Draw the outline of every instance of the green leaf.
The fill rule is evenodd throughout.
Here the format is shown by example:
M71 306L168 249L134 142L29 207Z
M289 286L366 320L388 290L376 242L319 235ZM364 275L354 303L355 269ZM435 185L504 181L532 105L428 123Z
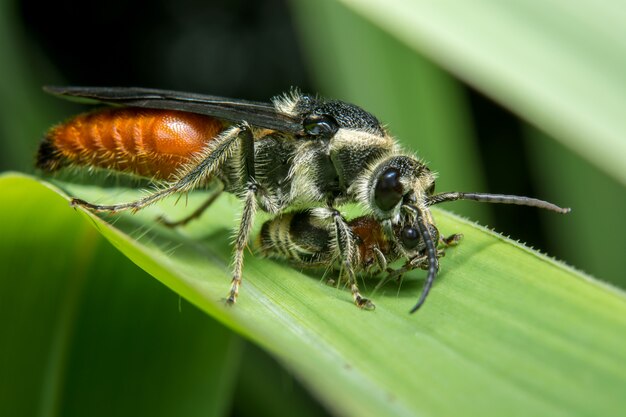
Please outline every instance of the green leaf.
M333 411L342 415L366 416L453 415L620 415L626 407L626 384L626 297L620 292L485 229L440 210L433 212L443 233L464 233L465 240L442 259L440 276L424 308L414 315L407 314L421 290L423 272L407 275L401 287L392 284L371 295L378 306L374 312L361 311L352 304L349 291L325 285L317 273L303 273L285 265L248 255L245 264L245 278L238 305L228 309L222 302L230 283L230 239L237 199L223 195L201 220L177 232L163 228L154 223L154 217L165 212L175 217L193 208L169 201L132 215L110 217L112 224L80 209L74 216L82 216L134 262L192 303L271 352L291 369ZM28 177L6 176L0 180L3 195L16 195L15 189L38 200L41 211L67 197L59 191L54 195L47 186ZM80 186L65 186L72 194L97 202L122 201L138 196L134 193ZM201 203L203 194L190 195L189 206ZM21 210L19 200L8 198L9 208ZM367 287L374 287L376 280L367 280Z
M439 1L392 0L384 2L373 0L340 0L410 46L421 52L449 71L492 97L564 144L626 185L626 142L623 137L626 130L626 97L623 93L626 70L626 43L624 39L625 15L620 1L597 2L588 0L578 2L530 0L480 0L465 2L445 0Z
M325 417L329 415L319 402L314 399L306 389L295 381L293 374L272 357L255 345L247 342L245 351L242 355L241 372L238 381L235 400L233 404L233 415L239 416L264 417L292 417L297 413L298 417Z
M32 179L11 175L0 177L0 188L2 195L0 237L0 326L1 330L0 355L0 416L130 416L223 416L229 411L239 361L240 339L152 279L105 241L93 227L93 223L77 216L62 198Z
M574 209L571 215L555 219L542 212L543 222L553 243L551 253L560 258L575 260L577 266L587 271L593 271L595 276L626 289L626 259L623 255L625 222L617 217L617 230L615 214L626 213L626 193L620 183L606 176L595 167L587 164L577 155L565 149L558 143L549 139L534 129L527 129L526 136L529 149L534 155L535 162L533 173L536 185L541 195L560 195L560 201L567 201Z

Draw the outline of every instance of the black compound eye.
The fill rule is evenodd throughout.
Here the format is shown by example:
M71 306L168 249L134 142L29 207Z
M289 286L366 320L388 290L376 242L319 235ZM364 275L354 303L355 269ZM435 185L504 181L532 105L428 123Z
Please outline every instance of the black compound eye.
M400 181L400 173L398 169L394 168L390 168L385 171L382 174L379 178L374 190L374 200L376 205L383 211L388 211L395 207L400 201L404 193L403 187Z
M331 136L335 134L339 127L337 122L332 116L326 115L309 115L304 119L303 126L305 131L308 135L317 136L323 136L327 137Z
M407 249L413 249L419 245L421 239L419 233L417 229L409 226L405 226L402 230L400 238L401 238L401 242L403 246Z

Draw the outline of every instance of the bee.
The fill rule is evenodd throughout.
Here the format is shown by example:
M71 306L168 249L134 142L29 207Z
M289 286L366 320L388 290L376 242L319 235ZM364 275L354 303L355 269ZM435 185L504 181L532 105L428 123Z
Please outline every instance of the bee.
M389 238L378 221L372 215L360 216L347 222L350 234L355 247L348 264L342 263L334 230L334 223L328 219L342 214L323 208L315 208L283 213L264 223L258 236L255 245L263 256L285 260L299 267L308 268L338 268L351 286L356 280L352 275L360 273L371 275L387 273L387 279L400 277L405 273L417 268L429 270L431 263L427 253L427 247L416 224L393 224L393 239ZM443 238L434 224L428 224L429 234L441 249L436 250L436 260L445 255L445 249L458 243L462 237L459 233ZM411 312L416 311L424 302L434 281L428 280L425 285L419 300ZM370 310L376 306L369 300L362 300L355 298L354 303ZM396 270L390 268L389 264L400 259L405 259L404 265ZM354 297L358 297L358 290L351 288ZM438 270L438 264L434 263L434 269Z
M350 265L356 247L350 227L335 208L349 202L359 203L366 213L379 223L389 240L397 240L393 230L396 225L415 224L425 246L429 267L428 281L434 279L437 267L436 249L429 225L435 225L428 207L433 204L462 199L478 201L534 206L562 213L570 211L542 200L520 196L451 192L434 194L435 176L415 155L404 152L376 117L357 106L336 100L328 100L294 91L277 97L266 103L204 95L142 88L76 87L47 87L46 91L63 97L112 105L112 107L80 115L50 129L39 146L36 166L49 173L67 166L80 166L127 173L151 178L157 186L156 190L135 201L109 205L95 204L75 198L70 204L101 212L136 211L173 194L189 192L202 187L209 187L216 192L188 217L175 222L165 221L170 226L181 225L201 214L222 190L237 195L243 202L241 218L235 237L232 280L226 303L232 304L236 302L242 280L243 256L258 209L276 215L296 207L324 207L333 225L333 240L343 264ZM360 294L353 274L348 274L353 297L359 307L367 307L370 302Z

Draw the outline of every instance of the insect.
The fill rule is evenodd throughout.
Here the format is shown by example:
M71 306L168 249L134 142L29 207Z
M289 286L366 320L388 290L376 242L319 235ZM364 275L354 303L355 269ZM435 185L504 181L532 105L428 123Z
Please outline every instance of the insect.
M517 196L453 192L434 194L435 176L416 156L402 151L396 141L374 116L357 106L336 100L326 100L292 91L265 103L203 95L141 88L77 87L48 87L46 91L65 97L117 106L80 115L49 130L39 148L36 166L51 173L65 166L84 166L128 173L152 178L158 186L156 190L135 201L110 205L100 205L73 198L72 205L98 211L139 210L172 194L189 192L200 187L217 185L215 194L187 218L166 224L176 226L200 215L222 190L235 194L244 202L234 246L233 274L227 303L235 303L242 280L243 256L256 212L260 209L271 214L281 213L290 208L308 206L326 207L341 262L349 268L355 247L349 225L335 208L343 203L356 202L377 222L390 240L396 240L394 225L415 224L425 246L429 267L427 282L432 282L437 270L436 247L429 228L434 222L428 209L430 205L461 199L533 206L564 213L570 211L539 199ZM353 297L358 307L367 307L370 302L359 293L353 274L348 274Z
M367 273L365 274L388 273L388 278L400 277L405 273L416 268L428 269L430 265L425 244L416 225L412 224L393 224L394 239L390 239L376 219L371 216L361 216L347 222L350 233L355 246L349 266L342 264L337 249L333 222L328 220L340 213L327 213L325 208L315 208L283 213L264 223L258 236L256 245L264 256L286 260L300 267L311 268L321 268L338 267L346 274ZM446 237L441 236L434 224L428 224L429 234L443 249L437 249L436 260L445 254L444 249L459 242L463 235L457 234ZM426 283L419 301L413 312L424 302L432 285L431 281ZM399 259L406 259L403 266L393 271L389 264ZM372 301L364 303L364 308L374 309ZM356 278L352 276L346 281L355 282ZM363 300L354 300L358 306Z

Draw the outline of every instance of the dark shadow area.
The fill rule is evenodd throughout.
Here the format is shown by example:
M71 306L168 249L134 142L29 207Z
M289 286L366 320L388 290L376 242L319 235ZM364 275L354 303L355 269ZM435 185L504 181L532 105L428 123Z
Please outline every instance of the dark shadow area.
M31 40L69 83L76 85L107 85L152 87L164 89L175 89L260 100L265 100L295 84L307 89L309 84L286 3L281 0L254 2L219 0L208 2L185 0L175 2L163 0L152 1L142 0L130 2L119 0L90 3L62 0L53 3L37 0L23 0L19 4L21 14Z
M466 91L470 100L473 118L489 191L493 193L521 195L542 198L538 196L532 182L533 176L530 170L530 164L522 130L522 121L507 110L477 91L468 87ZM546 241L539 214L540 209L511 205L503 205L493 204L492 209L495 222L491 227L515 239L537 248L546 248Z

